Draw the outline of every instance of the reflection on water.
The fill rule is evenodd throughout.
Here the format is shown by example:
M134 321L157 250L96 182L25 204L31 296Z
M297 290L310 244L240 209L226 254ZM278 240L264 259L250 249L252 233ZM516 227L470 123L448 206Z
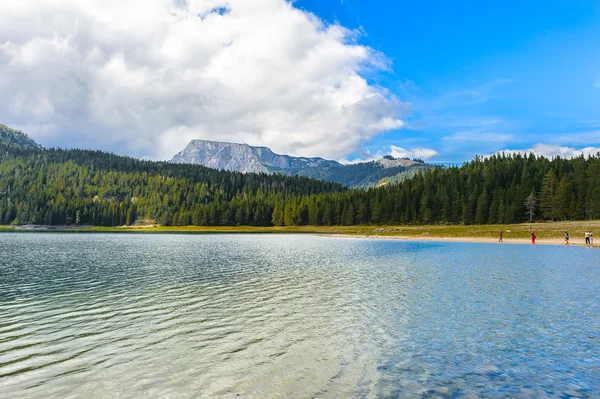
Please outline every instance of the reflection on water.
M25 398L70 397L303 397L492 397L594 397L600 390L600 252L590 248L385 241L286 235L153 235L10 233L0 237L0 396Z

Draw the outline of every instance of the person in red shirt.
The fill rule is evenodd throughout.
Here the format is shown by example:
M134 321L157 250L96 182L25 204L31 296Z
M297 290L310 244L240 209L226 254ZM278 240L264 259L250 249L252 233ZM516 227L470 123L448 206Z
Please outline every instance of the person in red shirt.
M499 242L503 242L503 231L501 230L499 234Z
M532 232L531 236L532 242L532 244L535 244L536 238L536 236L535 232Z

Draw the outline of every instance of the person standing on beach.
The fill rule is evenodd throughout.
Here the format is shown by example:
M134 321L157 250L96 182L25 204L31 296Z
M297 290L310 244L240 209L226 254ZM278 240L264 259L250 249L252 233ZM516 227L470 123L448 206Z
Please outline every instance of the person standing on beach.
M503 231L501 230L499 234L499 242L503 242Z
M593 245L593 235L592 231L589 231L589 235L590 245Z
M565 244L568 245L569 243L569 241L570 237L568 232L565 232Z
M535 246L536 236L535 232L532 232L531 235L532 244L534 244Z
M587 231L585 233L585 241L586 245L589 245L590 243L590 233L591 232Z

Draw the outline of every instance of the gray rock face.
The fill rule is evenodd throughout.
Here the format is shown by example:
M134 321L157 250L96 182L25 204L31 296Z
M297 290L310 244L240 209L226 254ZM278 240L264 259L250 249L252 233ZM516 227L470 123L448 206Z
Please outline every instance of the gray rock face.
M297 175L340 183L349 187L371 187L383 183L388 184L401 181L406 177L412 176L418 170L424 170L432 166L407 159L400 159L387 156L379 160L348 165L344 165L335 161L315 158L296 157L276 154L266 147L254 147L247 144L242 144L200 140L193 140L182 151L175 155L170 162L184 164L196 164L218 169L248 173L276 173L293 176Z
M295 175L307 168L320 167L344 167L338 162L315 158L294 157L276 154L266 147L254 147L247 144L242 144L200 140L192 140L184 150L175 155L170 162L181 163L198 164L213 168L233 171L257 173L279 173Z

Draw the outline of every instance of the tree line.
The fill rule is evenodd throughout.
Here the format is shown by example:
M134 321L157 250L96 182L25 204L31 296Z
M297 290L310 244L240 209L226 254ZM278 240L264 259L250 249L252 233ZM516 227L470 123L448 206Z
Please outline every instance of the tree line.
M600 155L570 159L537 157L533 155L497 155L485 158L479 157L460 166L435 168L421 171L401 182L367 190L349 190L338 184L300 177L220 171L196 165L179 165L162 162L144 161L97 151L49 149L45 150L17 149L0 145L0 224L92 225L107 226L131 225L137 223L158 223L164 225L254 225L258 226L457 223L470 224L515 223L530 220L576 220L600 218Z
M165 225L233 225L237 224L270 225L274 204L290 197L338 192L344 190L341 185L302 177L260 174L247 174L217 170L196 165L185 165L140 160L97 151L49 149L33 150L0 145L0 224L90 225L107 226L131 225L137 222L159 223Z
M439 167L429 170L419 171L413 176L395 185L389 185L365 191L353 190L321 195L313 195L289 199L274 210L272 223L276 225L305 224L342 225L365 224L420 224L439 223L462 224L507 224L525 222L529 220L579 220L600 218L600 156L569 159L556 158L552 160L530 154L526 156L517 155L497 155L486 158L479 157L458 167Z

